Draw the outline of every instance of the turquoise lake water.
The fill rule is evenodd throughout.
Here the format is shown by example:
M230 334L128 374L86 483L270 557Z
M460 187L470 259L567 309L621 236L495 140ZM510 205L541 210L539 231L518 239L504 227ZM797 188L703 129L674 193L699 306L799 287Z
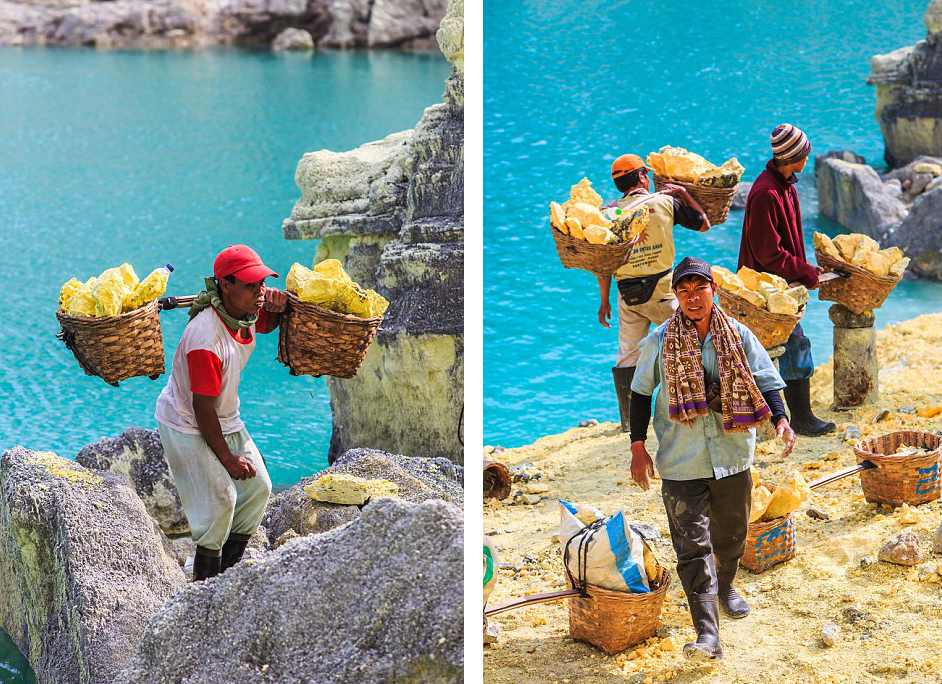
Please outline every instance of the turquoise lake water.
M583 419L618 420L611 371L617 346L616 326L606 331L597 321L599 294L595 277L584 271L562 269L548 227L548 202L567 200L570 186L586 175L607 201L618 196L609 176L613 157L630 151L643 155L669 144L687 147L718 164L735 155L746 168L743 180L754 180L769 157L769 132L779 123L790 122L806 130L817 154L832 149L853 149L877 167L883 165L883 142L874 114L875 90L865 84L871 57L924 39L925 0L865 4L841 2L731 2L725 3L560 1L510 3L486 0L484 8L484 203L484 443L515 447L574 427ZM743 218L741 210L705 235L676 228L677 259L693 253L735 270ZM942 283L902 282L877 314L877 326L942 309ZM814 298L802 324L812 339L816 364L831 356L831 329L826 304ZM812 163L798 185L808 246L814 230L841 232L835 224L818 218Z
M441 55L388 52L316 52L313 57L230 50L191 52L122 52L46 49L0 50L0 223L6 240L0 255L8 322L0 360L0 446L22 445L72 458L82 446L135 425L154 427L153 406L167 379L131 378L116 389L82 373L73 357L53 335L59 330L54 314L60 285L73 275L84 279L127 260L141 277L168 261L175 266L168 293L189 295L200 289L219 250L232 243L249 243L282 277L270 283L281 288L294 260L310 266L317 241L285 241L280 228L300 193L293 182L296 164L304 153L325 148L342 151L416 125L425 107L440 101L449 67ZM277 335L261 335L240 387L243 418L265 457L274 483L283 487L326 465L331 422L326 380L292 376L275 360ZM162 314L167 369L188 316L183 309Z

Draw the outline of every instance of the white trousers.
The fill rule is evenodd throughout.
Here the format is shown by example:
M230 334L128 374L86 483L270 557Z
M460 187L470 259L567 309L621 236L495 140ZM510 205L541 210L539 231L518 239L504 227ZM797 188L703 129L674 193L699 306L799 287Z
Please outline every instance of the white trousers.
M230 533L252 535L257 529L263 516L271 490L271 482L260 453L246 430L224 435L231 452L250 461L256 469L256 477L244 480L233 480L202 436L182 433L158 422L158 429L166 458L190 526L192 538L196 545L209 550L220 550Z
M618 336L619 344L616 359L616 367L635 367L640 354L640 343L648 334L652 323L656 326L666 321L676 309L678 304L673 292L669 291L662 301L652 299L642 305L628 306L616 288L615 294L618 301Z

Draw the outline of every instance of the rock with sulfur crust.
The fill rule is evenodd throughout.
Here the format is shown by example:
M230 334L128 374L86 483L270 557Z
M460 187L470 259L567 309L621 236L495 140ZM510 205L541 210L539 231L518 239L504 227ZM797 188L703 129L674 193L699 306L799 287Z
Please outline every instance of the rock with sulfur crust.
M372 498L384 496L398 497L398 487L395 483L380 479L368 479L342 473L330 473L320 477L315 482L304 487L304 492L309 498L319 501L328 503L354 505L362 505Z
M920 522L921 518L918 510L903 502L903 505L894 511L894 516L903 524L916 524Z
M907 566L914 566L923 562L923 555L920 548L918 536L911 532L902 532L895 538L887 543L880 549L878 557L880 561Z
M810 294L806 287L800 285L795 287L789 288L784 293L794 299L797 305L800 306L806 304L810 298Z

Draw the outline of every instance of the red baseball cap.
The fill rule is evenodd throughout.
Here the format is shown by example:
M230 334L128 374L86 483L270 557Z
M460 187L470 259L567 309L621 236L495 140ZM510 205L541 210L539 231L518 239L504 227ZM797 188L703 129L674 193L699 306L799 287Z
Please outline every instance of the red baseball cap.
M624 154L615 159L612 165L611 173L613 179L618 178L631 172L641 168L649 170L640 156L632 154Z
M245 282L255 282L269 276L278 278L278 274L263 264L262 260L256 252L246 245L231 245L219 253L214 262L214 276L217 280L230 275L234 276Z

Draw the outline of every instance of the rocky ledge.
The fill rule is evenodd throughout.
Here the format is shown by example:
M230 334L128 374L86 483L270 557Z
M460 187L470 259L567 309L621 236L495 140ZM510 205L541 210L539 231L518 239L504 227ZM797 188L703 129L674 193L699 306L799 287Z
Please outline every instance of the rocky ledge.
M5 452L0 460L0 591L0 624L29 659L40 683L110 684L131 657L151 618L159 611L165 601L185 587L185 575L165 546L165 539L133 489L121 475L90 470L48 452L34 452L18 446Z
M440 47L453 66L442 103L428 108L414 130L398 133L343 154L325 150L305 154L298 164L295 179L302 194L282 228L285 239L319 239L315 261L337 257L354 280L381 293L390 303L384 322L355 379L329 379L334 431L331 443L331 459L354 447L372 447L392 452L462 460L463 363L463 0L453 0L437 34Z
M447 0L0 0L0 45L40 45L161 48L197 47L215 45L268 46L281 34L280 45L347 48L364 47L435 48L435 32L445 12Z

